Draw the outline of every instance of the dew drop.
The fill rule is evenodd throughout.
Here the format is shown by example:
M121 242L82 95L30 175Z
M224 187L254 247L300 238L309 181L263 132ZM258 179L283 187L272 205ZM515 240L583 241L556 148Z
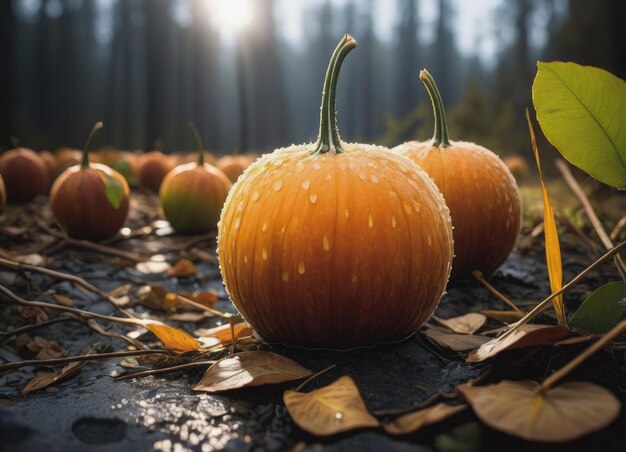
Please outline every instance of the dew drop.
M368 219L368 224L369 228L373 228L374 221L373 218L372 214L370 212Z
M237 210L239 212L243 210L244 203L245 202L241 201L238 203Z
M314 204L317 202L318 198L317 194L316 193L312 193L309 198L311 203Z
M241 224L241 219L240 217L236 217L234 221L234 225L235 229L239 229L239 228Z
M289 275L287 271L283 271L282 273L282 277L283 281L288 282L289 280Z
M370 178L372 183L377 183L378 181L378 179L376 175L371 175Z
M260 197L260 193L257 191L255 191L252 195L252 199L255 203L256 202L258 201Z
M429 247L432 245L432 238L430 234L428 234L427 237L427 243Z
M392 216L391 221L392 227L395 228L396 228L397 223L396 220L395 216Z
M319 162L314 162L312 166L314 168L312 169L318 170L322 167L321 166Z
M329 251L331 248L330 242L328 237L326 236L324 236L323 239L323 247L325 251Z
M266 232L269 226L268 222L264 222L261 229L263 231L261 232Z
M272 185L273 190L275 191L279 191L281 190L283 186L283 182L280 180L276 180Z
M246 255L244 255L244 263L246 264L248 263L248 259Z
M350 214L350 211L348 209L344 209L344 214L346 218L349 218Z
M336 412L335 414L335 418L337 423L342 422L343 418L343 414L340 412Z
M298 272L301 276L302 275L305 273L306 269L305 265L303 261L300 261L298 267Z
M307 179L302 182L302 187L304 190L308 190L310 187L310 180Z
M358 175L360 179L364 181L366 179L366 175L365 173L361 171Z
M410 214L412 210L412 209L411 205L405 202L403 205L404 211L408 214Z
M264 248L262 251L262 259L265 261L267 261L268 257L268 253L267 249Z

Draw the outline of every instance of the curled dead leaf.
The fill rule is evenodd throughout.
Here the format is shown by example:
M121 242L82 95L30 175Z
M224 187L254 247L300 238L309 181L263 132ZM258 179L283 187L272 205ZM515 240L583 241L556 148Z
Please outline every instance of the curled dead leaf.
M431 317L439 323L443 325L455 333L462 334L473 334L483 326L487 319L485 315L478 313L469 313L461 316L445 319L434 316Z
M42 309L37 307L27 306L23 306L19 309L21 316L25 319L35 319L36 323L40 323L45 321L49 319L48 314Z
M355 429L379 426L379 421L369 413L354 381L348 376L344 376L331 384L307 393L303 393L295 391L286 391L283 398L288 411L296 424L309 433L319 436L327 436Z
M450 348L455 351L461 351L474 350L490 340L490 338L479 335L466 334L446 333L430 328L423 332L427 337L442 347Z
M165 324L161 322L149 319L132 319L132 322L149 330L163 343L164 347L177 352L187 352L197 350L201 348L200 342L192 336L182 330Z
M31 379L24 387L20 393L25 396L34 391L46 388L64 379L68 378L77 374L86 363L87 362L72 362L63 367L61 371L53 372L48 372L40 374Z
M192 390L215 393L245 387L279 383L296 380L310 376L312 372L290 359L270 352L262 351L250 351L239 353L223 358L211 366L206 372L198 384L193 386Z
M476 350L470 353L466 360L468 362L480 362L495 356L505 350L543 345L553 345L563 339L576 335L576 333L566 327L535 324L526 324L521 326L504 338L498 337L484 343Z
M51 359L63 357L66 355L66 351L57 341L50 341L40 336L31 337L25 333L21 333L16 339L16 348L19 353L29 352L34 354L34 358L39 360L46 359Z
M541 385L532 381L505 381L496 384L485 386L460 385L457 389L461 392L481 420L486 424L497 430L532 441L555 443L570 441L609 425L619 414L621 407L619 400L610 392L604 388L589 382L568 382L553 388L542 390Z
M438 404L413 412L401 416L390 422L383 425L384 429L389 433L395 435L402 435L412 433L426 426L440 422L467 408L466 404L458 405L450 405L443 403Z
M172 268L167 269L166 275L170 277L177 277L194 276L197 272L196 268L190 260L182 258Z

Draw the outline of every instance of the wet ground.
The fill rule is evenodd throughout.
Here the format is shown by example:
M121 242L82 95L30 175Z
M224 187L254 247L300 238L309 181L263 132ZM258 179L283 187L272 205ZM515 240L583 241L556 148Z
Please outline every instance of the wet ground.
M22 398L20 392L25 383L43 368L30 367L0 375L0 451L126 450L166 450L327 450L513 450L626 450L626 418L624 414L609 427L576 442L556 447L527 443L496 432L480 423L469 409L453 418L412 435L392 438L381 429L356 431L321 440L300 430L292 421L282 402L282 393L294 383L243 389L217 395L192 392L190 387L200 379L204 369L119 381L110 376L126 372L118 359L88 363L77 376ZM426 405L436 397L457 401L452 393L456 385L484 374L485 381L526 378L541 379L577 354L585 345L512 351L488 363L466 364L461 354L442 349L430 342L423 334L419 333L402 343L346 352L310 350L261 345L316 371L336 363L336 367L308 384L307 390L326 385L344 374L354 377L369 410L382 416ZM155 196L135 196L133 213L128 223L131 236L110 244L114 247L148 256L159 254L172 265L183 256L193 259L198 271L196 277L168 278L163 273L145 274L122 259L60 244L42 225L54 225L42 199L19 211L13 210L0 219L0 251L12 257L30 255L43 266L79 275L107 292L130 283L129 299L134 300L140 286L155 283L175 292L214 289L220 297L214 308L233 312L221 283L214 252L215 240L209 237L192 238L175 235L159 220ZM549 293L541 237L516 250L504 266L489 281L522 307L537 302ZM32 273L24 275L0 272L0 283L27 299L52 300L51 293L68 295L77 307L104 314L114 314L113 306L67 282ZM590 380L607 387L626 403L626 354L622 348L601 353L576 371L572 378ZM507 309L477 282L453 283L436 313L444 318L484 309ZM127 343L97 334L80 323L64 322L48 326L33 333L58 342L73 356L92 343L108 344L111 350L125 350ZM589 264L594 258L574 237L563 239L565 282ZM575 306L584 295L616 275L608 264L566 295L566 306ZM217 317L199 323L170 321L166 314L137 305L133 309L193 332L197 328L218 325ZM26 323L15 310L0 302L0 330L8 330ZM0 343L0 362L18 360L12 338ZM549 311L539 320L552 323ZM116 327L117 332L129 332L128 328ZM496 327L503 325L491 320L489 326Z

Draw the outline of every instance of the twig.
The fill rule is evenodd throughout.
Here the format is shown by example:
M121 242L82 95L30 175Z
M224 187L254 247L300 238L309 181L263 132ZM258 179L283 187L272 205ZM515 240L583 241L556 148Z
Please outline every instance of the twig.
M205 361L193 362L160 369L153 369L145 371L134 372L129 374L114 377L115 380L123 380L135 378L139 378L147 376L160 374L173 372L181 370L213 364L218 361L212 360Z
M613 246L612 242L598 218L588 198L572 174L569 168L563 160L557 158L556 165L566 183L578 198L583 205L584 209L601 241L607 250L610 250ZM616 254L614 258L620 276L626 281L626 267L620 255Z
M500 338L504 338L513 333L519 327L527 323L544 309L553 299L573 286L581 280L589 273L594 270L604 262L622 249L626 244L626 240L624 240L608 251L602 256L596 260L589 266L557 291L553 293L542 301L529 312L520 320L510 325Z
M299 391L307 384L314 379L320 376L330 370L336 367L336 364L332 364L332 365L315 373L308 378L297 387L296 387L294 391Z
M575 368L609 343L626 332L626 320L622 320L606 334L600 339L567 364L554 373L543 382L540 389L544 391L548 389L561 379L571 372Z
M623 228L626 224L626 215L620 219L611 232L609 236L612 240L614 240L618 238L618 236Z
M86 355L82 355L59 358L40 360L27 360L9 363L0 366L0 373L6 371L29 366L41 366L48 365L53 366L75 362L95 360L106 359L118 357L135 356L154 354L161 354L169 356L174 356L174 354L167 350L137 350L133 351L123 351Z
M18 271L26 271L38 273L72 282L81 287L104 298L126 316L130 318L135 318L132 314L117 305L115 299L105 292L83 279L77 276L61 272L38 266L18 262L8 259L0 257L0 266Z
M8 338L23 333L43 327L51 325L57 323L65 321L72 321L82 323L79 319L73 317L65 316L61 316L38 323L26 325L12 330L6 331L0 331L0 342L2 342Z
M501 300L510 307L514 310L520 312L524 312L515 305L515 304L488 282L484 277L481 271L476 270L472 272L474 277L488 289L488 291Z
M230 319L238 316L237 314L233 314L227 313L217 310L196 302L186 297L177 294L177 299L197 308L203 310L221 318L226 319Z

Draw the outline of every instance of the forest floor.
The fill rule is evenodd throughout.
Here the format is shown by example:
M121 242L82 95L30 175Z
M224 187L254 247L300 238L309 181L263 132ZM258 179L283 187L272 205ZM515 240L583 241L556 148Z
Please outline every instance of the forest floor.
M206 367L118 381L113 377L158 366L158 360L115 358L87 363L77 375L23 397L22 389L35 375L52 368L38 365L0 373L0 451L52 451L85 450L97 445L99 450L287 450L428 450L451 451L488 450L570 450L602 451L625 450L626 413L601 431L562 445L544 445L526 442L491 429L479 421L471 409L408 436L391 436L382 429L357 430L326 438L315 437L301 430L292 420L282 400L283 391L297 386L297 382L240 389L216 395L192 391L191 386L199 381ZM178 236L159 216L157 196L139 192L134 198L125 236L112 241L106 246L145 256L162 255L161 259L172 266L183 257L195 263L196 275L184 277L168 276L163 272L168 264L138 265L123 257L114 257L92 250L66 244L56 236L57 230L43 196L28 205L12 208L0 218L0 255L82 277L105 292L115 291L129 302L125 307L139 316L161 320L190 332L220 324L220 318L194 312L167 312L147 295L151 287L160 286L169 292L206 291L216 294L215 310L235 312L224 291L216 259L214 236ZM383 419L430 404L435 400L461 401L454 388L460 383L479 378L485 383L509 379L542 379L577 355L587 344L538 347L508 351L491 360L478 364L465 363L466 354L441 348L420 331L402 343L344 352L304 349L265 344L259 348L285 355L315 372L333 364L337 366L307 384L306 391L328 384L346 374L355 380L369 411ZM518 246L504 265L490 279L490 283L525 310L549 294L542 233L538 235L541 211L540 191L526 187L524 193L527 215ZM63 321L29 331L27 336L0 337L0 364L33 357L35 336L46 339L38 346L63 355L75 356L91 344L99 343L99 350L127 350L128 344L115 337L103 336L79 321ZM0 271L0 283L24 299L55 302L54 295L65 295L56 301L105 315L115 315L116 308L98 296L83 290L67 281L31 272ZM574 199L560 183L551 184L556 209L562 213L561 241L565 283L588 266L600 252L584 240L598 242ZM626 347L613 347L600 352L569 375L568 380L592 381L609 389L626 404ZM477 281L452 282L435 315L445 318L488 309L503 310L507 307ZM565 304L571 311L596 288L619 277L610 261L589 275L565 295ZM24 310L0 301L0 330L6 331L43 320L41 312ZM613 195L601 190L595 193L601 218L611 227L624 212L624 195ZM144 329L114 326L109 330L151 343L156 339ZM536 319L543 323L555 323L551 309ZM503 323L489 319L485 329L502 327ZM53 348L48 341L56 341L62 350ZM572 231L577 227L585 238Z

